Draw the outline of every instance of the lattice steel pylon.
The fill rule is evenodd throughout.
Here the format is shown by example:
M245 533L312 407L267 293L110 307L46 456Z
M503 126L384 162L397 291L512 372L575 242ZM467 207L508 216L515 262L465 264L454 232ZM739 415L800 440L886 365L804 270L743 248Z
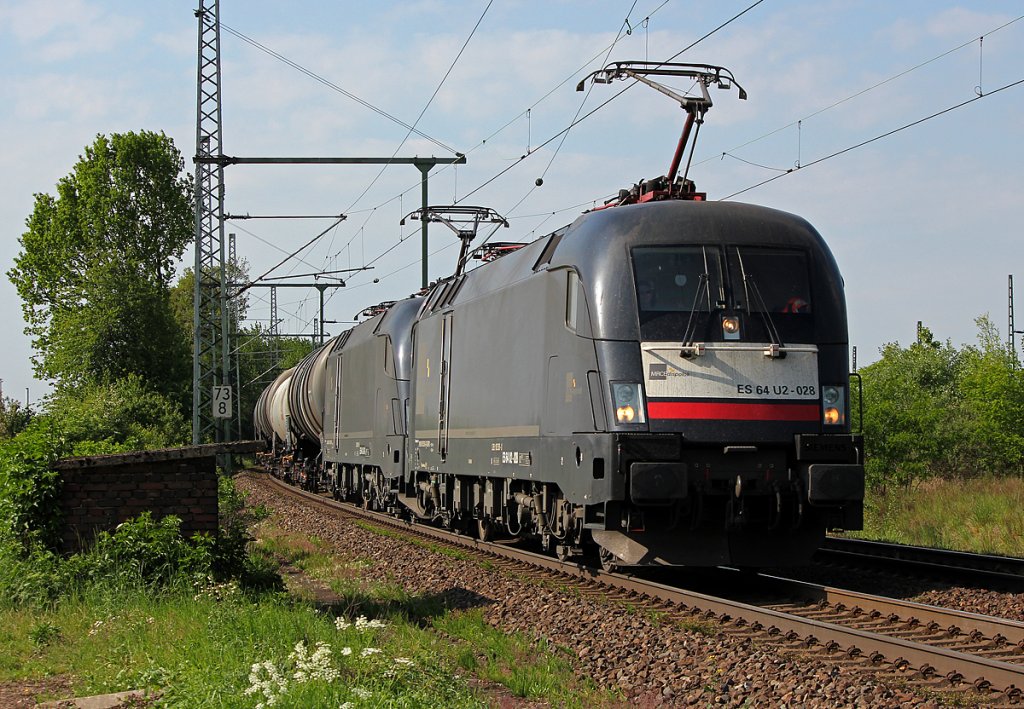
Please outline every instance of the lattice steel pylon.
M197 126L195 165L195 229L193 377L193 443L227 440L231 419L214 419L213 404L214 386L230 385L229 342L225 263L224 214L224 168L222 142L219 0L201 0L196 15L198 19Z

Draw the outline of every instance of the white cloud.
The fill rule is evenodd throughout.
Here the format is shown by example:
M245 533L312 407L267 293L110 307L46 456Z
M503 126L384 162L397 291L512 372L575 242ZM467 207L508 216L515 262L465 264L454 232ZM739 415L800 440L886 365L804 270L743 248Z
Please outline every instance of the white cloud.
M135 35L141 26L141 21L107 11L98 4L77 0L37 0L32 2L10 2L0 6L0 26L6 25L19 43L31 46L31 56L34 61L48 63L68 60L85 54L116 51Z

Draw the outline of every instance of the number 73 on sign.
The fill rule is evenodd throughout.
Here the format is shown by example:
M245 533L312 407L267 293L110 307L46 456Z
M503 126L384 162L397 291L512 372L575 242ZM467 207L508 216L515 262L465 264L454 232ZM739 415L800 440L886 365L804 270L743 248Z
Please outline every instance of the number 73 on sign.
M212 413L214 418L232 418L232 386L213 386Z

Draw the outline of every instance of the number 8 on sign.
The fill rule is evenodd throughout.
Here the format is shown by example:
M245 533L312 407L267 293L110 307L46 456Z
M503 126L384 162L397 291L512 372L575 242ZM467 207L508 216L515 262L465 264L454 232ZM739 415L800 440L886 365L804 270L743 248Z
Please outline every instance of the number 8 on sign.
M232 386L213 386L213 396L212 405L214 418L232 418Z

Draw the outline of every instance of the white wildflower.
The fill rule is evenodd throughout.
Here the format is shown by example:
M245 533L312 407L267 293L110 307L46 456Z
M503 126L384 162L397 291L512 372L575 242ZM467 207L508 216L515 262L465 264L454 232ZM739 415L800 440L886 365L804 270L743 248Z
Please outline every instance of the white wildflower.
M377 619L370 620L364 615L360 615L355 622L355 626L357 630L378 629L387 627L387 622Z
M261 694L267 701L256 704L257 709L276 705L278 699L287 691L288 681L283 677L274 663L268 660L263 662L253 663L249 677L250 686L244 690L244 695Z
M344 656L350 656L352 653L352 648L347 646L341 649L340 653Z
M411 659L403 657L397 657L393 659L395 664L401 666L411 666L415 664Z
M318 642L312 654L308 653L304 640L296 644L294 650L289 657L290 661L294 662L295 668L293 679L300 683L317 680L332 682L340 676L338 670L331 665L331 650L330 645L324 642Z
M360 654L361 657L368 657L382 652L380 649L372 647L367 647L362 650Z
M198 589L200 590L194 596L194 600L199 601L205 599L210 599L218 602L235 598L239 596L241 591L236 581L231 581L219 584L214 583L212 578L208 577L207 583Z
M351 702L345 702L339 706L339 709L354 709L354 704Z
M352 693L361 699L367 699L371 697L373 693L369 690L361 687L357 687L352 690Z
M338 617L335 619L335 623L337 630L341 631L346 630L352 626L352 623L343 617Z

